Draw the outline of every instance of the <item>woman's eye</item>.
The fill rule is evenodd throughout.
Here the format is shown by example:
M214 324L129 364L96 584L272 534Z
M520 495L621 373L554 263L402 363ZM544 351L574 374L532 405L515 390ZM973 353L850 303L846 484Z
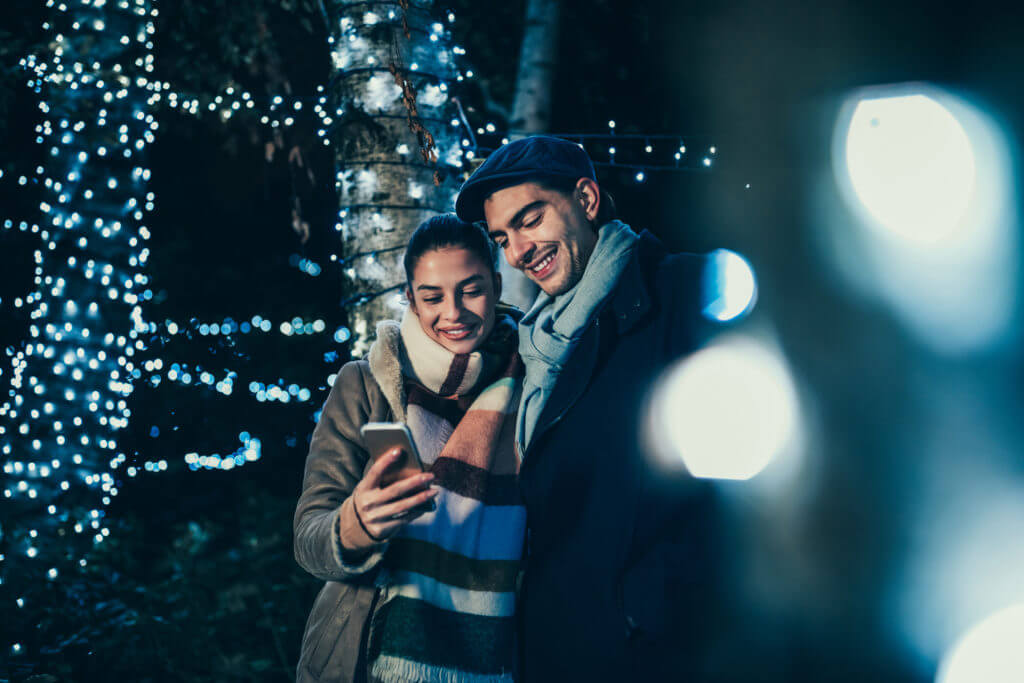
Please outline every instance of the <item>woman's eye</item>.
M481 294L482 294L482 290L476 289L473 290L466 290L465 289L464 294L468 296L477 296Z
M541 221L542 214L539 213L526 220L523 224L524 227L535 227Z

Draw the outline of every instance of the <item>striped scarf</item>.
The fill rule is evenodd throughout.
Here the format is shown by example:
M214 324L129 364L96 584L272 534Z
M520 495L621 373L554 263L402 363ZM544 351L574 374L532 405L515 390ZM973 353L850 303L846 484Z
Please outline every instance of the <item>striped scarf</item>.
M369 652L373 679L385 682L436 681L445 683L513 681L516 657L514 616L516 582L522 556L526 517L516 483L519 461L514 449L515 411L519 401L523 367L516 350L516 324L510 316L502 315L482 349L469 354L452 354L425 335L413 313L407 312L401 324L402 366L407 398L407 422L424 463L436 476L435 483L440 489L436 511L420 515L389 541L378 583L384 586L383 602L374 624Z

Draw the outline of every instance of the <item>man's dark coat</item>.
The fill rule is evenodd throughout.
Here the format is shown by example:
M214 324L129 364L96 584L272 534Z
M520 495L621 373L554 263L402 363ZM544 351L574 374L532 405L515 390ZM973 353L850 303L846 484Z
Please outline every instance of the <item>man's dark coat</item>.
M646 403L653 385L669 364L697 348L709 331L701 318L703 278L707 257L688 254L668 254L657 239L645 231L610 300L591 322L569 360L544 409L521 468L521 489L528 511L528 558L520 605L524 681L593 681L688 680L700 670L715 601L712 498L706 485L689 478L679 466L667 471L654 465L645 446Z

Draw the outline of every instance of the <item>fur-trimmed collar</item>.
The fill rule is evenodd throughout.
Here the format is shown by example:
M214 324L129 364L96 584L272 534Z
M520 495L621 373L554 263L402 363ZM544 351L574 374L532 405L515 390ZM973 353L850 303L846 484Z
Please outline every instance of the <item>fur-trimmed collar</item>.
M406 397L401 368L404 349L401 341L400 324L392 319L379 322L376 328L377 337L371 347L367 356L371 372L390 406L394 421L406 422Z

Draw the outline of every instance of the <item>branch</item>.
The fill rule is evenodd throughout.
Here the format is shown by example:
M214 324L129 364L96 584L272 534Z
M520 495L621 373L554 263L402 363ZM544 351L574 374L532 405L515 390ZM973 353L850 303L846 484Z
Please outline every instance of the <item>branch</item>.
M493 112L499 115L503 121L508 122L511 120L512 112L510 107L502 104L498 100L493 97L489 86L485 79L479 79L474 82L478 86L483 97L483 103L486 110Z

